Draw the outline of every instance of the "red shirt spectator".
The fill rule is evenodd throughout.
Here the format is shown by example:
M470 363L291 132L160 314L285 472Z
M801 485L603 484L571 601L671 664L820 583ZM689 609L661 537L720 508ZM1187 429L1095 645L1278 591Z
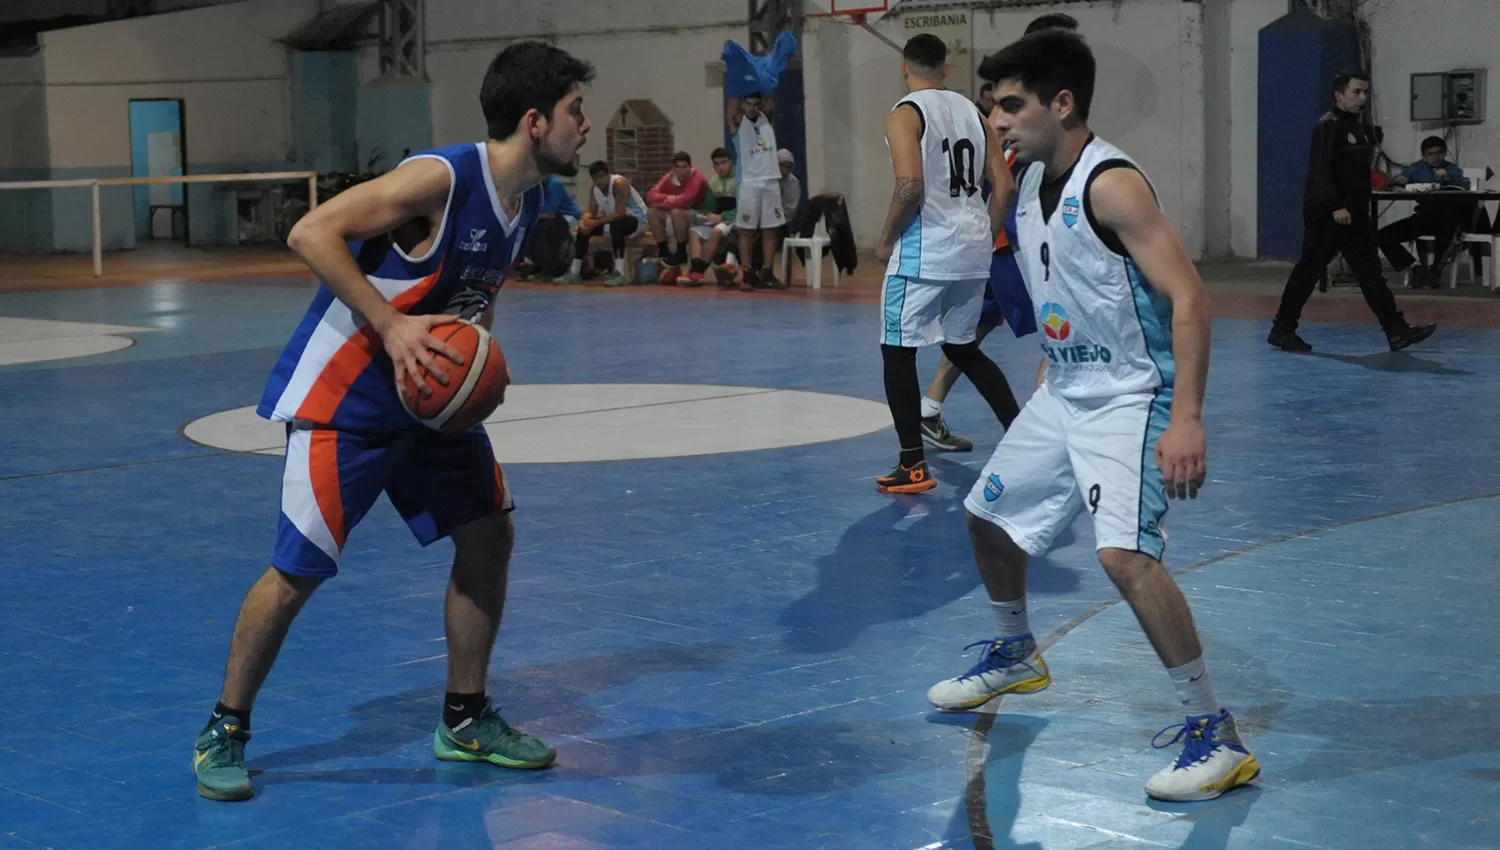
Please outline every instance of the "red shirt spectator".
M673 168L658 181L647 194L647 201L650 206L668 209L695 209L701 204L709 189L707 180L685 155L679 154L674 160Z

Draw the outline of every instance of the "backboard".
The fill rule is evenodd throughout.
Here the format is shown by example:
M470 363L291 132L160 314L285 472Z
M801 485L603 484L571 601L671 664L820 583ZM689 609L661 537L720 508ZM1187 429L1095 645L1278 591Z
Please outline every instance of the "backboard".
M839 17L853 20L858 23L875 23L888 12L891 0L807 0L805 8L808 15Z

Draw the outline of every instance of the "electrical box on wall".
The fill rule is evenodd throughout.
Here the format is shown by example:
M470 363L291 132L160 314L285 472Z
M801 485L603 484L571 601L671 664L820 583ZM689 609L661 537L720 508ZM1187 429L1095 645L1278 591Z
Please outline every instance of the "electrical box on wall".
M1483 123L1485 116L1485 69L1411 74L1411 121L1416 122L1431 122L1465 124Z

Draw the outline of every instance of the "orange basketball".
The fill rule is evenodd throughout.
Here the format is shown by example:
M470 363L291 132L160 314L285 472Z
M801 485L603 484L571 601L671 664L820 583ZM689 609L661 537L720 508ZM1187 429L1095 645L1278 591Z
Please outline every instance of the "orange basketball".
M457 319L431 328L432 335L456 349L465 362L459 366L444 355L433 353L438 366L448 375L448 385L444 386L419 364L416 375L409 374L398 391L409 412L423 425L443 433L458 433L479 424L503 402L508 382L506 362L500 347L483 327L471 321ZM430 396L422 397L418 389L423 383L431 390Z

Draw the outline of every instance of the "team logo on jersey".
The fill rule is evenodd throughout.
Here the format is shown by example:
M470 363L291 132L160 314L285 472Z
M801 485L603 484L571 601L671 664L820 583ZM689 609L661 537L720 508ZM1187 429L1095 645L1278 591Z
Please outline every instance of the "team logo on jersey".
M1042 305L1039 311L1040 319L1039 323L1045 335L1050 339L1060 341L1066 341L1071 333L1071 324L1067 313L1062 306L1052 302L1047 302Z
M1077 197L1069 197L1063 201L1061 209L1064 223L1069 228L1073 228L1078 221L1081 207Z
M467 240L459 242L458 247L459 251L481 252L485 251L489 248L487 242L483 241L487 233L487 229L469 229L469 235Z
M991 502L996 501L1004 491L1004 485L998 477L998 475L992 474L988 476L984 489L984 496L987 502Z

